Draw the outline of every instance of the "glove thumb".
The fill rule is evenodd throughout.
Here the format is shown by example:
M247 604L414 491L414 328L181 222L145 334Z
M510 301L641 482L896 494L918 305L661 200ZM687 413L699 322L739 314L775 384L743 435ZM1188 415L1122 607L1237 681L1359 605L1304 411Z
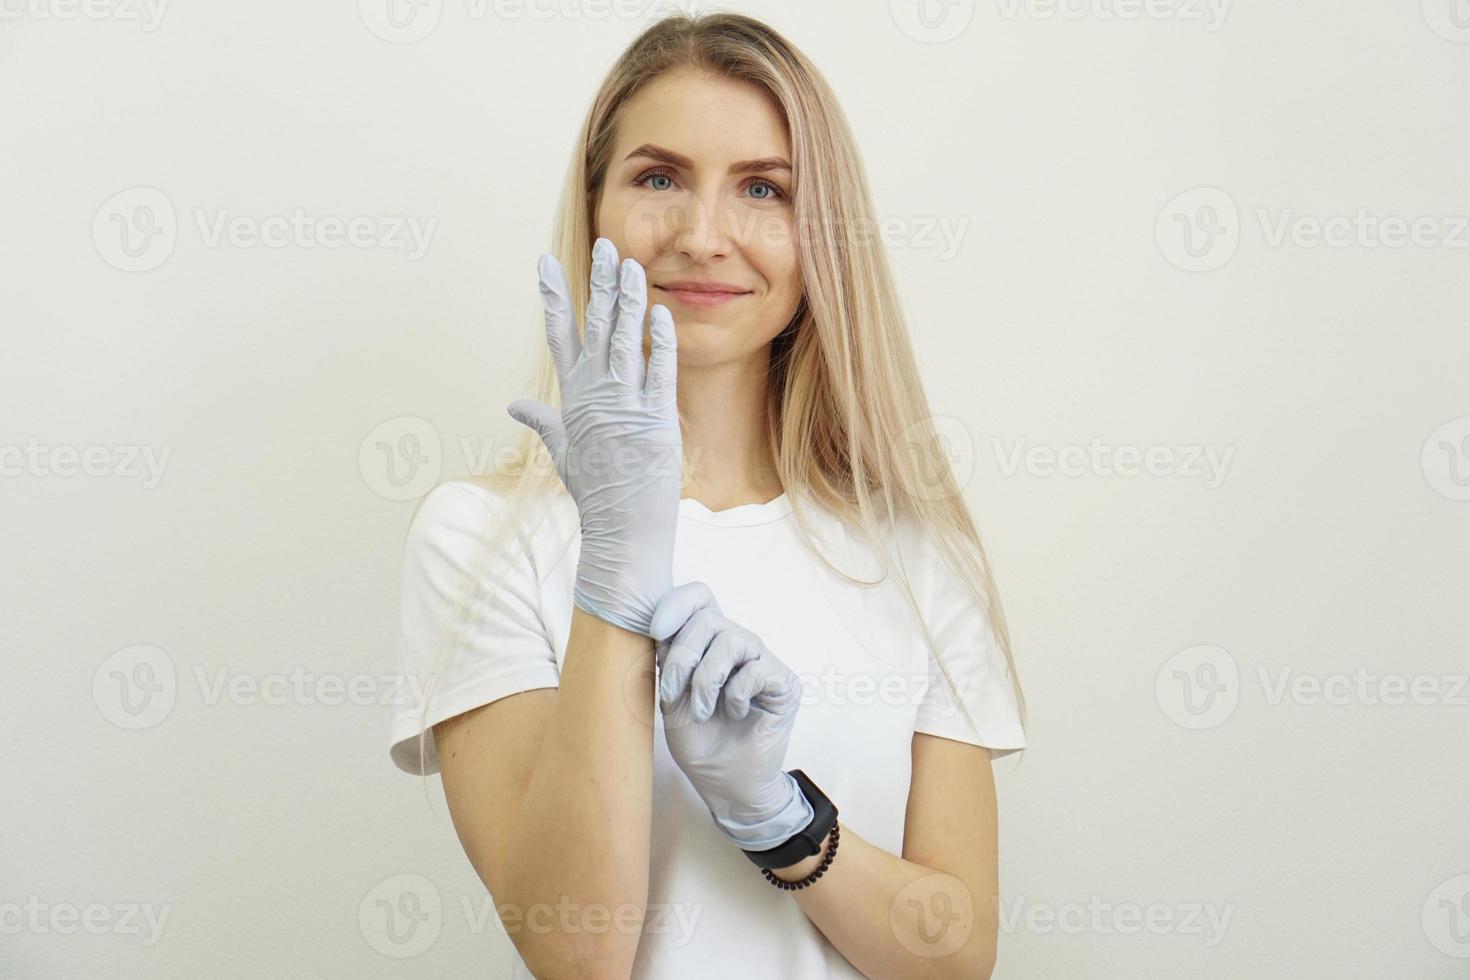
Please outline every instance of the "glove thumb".
M518 422L536 431L546 447L560 475L561 474L566 441L566 437L559 413L550 407L537 401L526 399L517 399L507 406L507 413Z

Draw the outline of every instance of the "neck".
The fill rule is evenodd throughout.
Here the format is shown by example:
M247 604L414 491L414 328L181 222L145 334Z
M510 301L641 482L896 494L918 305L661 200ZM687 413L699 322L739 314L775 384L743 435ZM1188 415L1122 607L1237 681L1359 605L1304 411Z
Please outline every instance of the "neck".
M685 483L681 494L715 509L769 501L784 492L766 434L767 414L767 370L769 348L762 348L749 361L702 366L679 365L678 404L684 431Z

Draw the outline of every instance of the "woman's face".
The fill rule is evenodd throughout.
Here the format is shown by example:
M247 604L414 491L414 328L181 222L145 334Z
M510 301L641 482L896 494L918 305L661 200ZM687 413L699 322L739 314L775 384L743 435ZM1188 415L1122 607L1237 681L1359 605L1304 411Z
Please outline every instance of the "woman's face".
M612 240L622 258L634 258L647 272L649 306L664 304L673 313L681 365L707 365L744 359L766 346L792 320L803 292L796 247L789 141L781 114L761 88L746 82L683 69L666 73L645 87L624 106L596 216L598 235ZM679 292L673 287L685 281L704 282L738 291L738 295Z

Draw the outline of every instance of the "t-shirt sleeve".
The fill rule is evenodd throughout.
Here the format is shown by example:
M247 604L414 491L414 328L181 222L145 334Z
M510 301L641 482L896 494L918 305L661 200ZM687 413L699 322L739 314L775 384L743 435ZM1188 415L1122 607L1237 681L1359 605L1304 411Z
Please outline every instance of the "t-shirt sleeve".
M935 547L924 546L926 567L921 574L928 582L920 602L926 599L928 625L969 716L968 721L931 650L928 657L929 684L917 713L914 730L989 748L992 761L1025 748L1025 735L1007 661L986 610L972 599L963 583L955 577Z
M519 529L503 535L493 556L487 546L502 505L500 496L472 483L446 483L430 491L411 524L405 547L401 582L398 691L391 725L390 758L400 769L415 775L440 770L431 726L438 722L520 691L559 686L555 648L541 617L538 580L525 538ZM419 735L424 729L424 767L420 768ZM429 675L437 664L438 672L432 691L428 691ZM426 716L423 711L425 693L431 701Z

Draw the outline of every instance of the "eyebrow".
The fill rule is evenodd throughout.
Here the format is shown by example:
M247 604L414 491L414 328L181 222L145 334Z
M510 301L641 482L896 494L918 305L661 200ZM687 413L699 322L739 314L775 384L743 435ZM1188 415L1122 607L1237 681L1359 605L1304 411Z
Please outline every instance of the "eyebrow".
M624 159L626 160L641 156L687 170L695 169L694 161L688 157L656 144L646 143L629 153ZM786 160L778 156L736 162L729 167L728 174L751 173L761 173L775 171L792 171L791 166Z

